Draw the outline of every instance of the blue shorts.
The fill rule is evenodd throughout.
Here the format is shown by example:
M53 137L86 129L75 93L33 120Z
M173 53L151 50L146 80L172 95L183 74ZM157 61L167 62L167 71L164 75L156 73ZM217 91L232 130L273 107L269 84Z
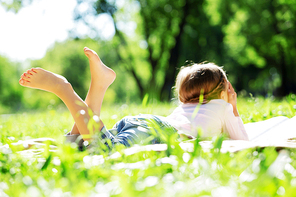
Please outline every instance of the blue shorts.
M153 144L160 143L164 142L165 136L171 135L177 131L177 130L170 125L165 119L165 117L145 114L141 114L137 116L127 116L122 119L116 123L112 129L108 130L104 127L101 131L101 139L110 139L113 145L119 143L129 147L134 144Z

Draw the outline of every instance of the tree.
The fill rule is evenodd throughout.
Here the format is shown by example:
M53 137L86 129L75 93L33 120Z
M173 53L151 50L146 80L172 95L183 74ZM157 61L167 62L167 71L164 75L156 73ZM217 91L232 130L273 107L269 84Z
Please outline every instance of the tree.
M114 31L114 38L105 42L108 49L105 54L106 59L111 62L112 67L129 74L128 78L132 77L133 81L125 81L122 85L121 89L127 88L124 83L136 84L141 99L148 94L152 97L166 101L172 97L172 88L179 67L187 60L191 60L195 62L212 61L225 67L230 75L230 79L234 84L237 90L244 90L262 94L273 93L282 96L296 91L296 82L294 66L296 55L296 31L295 27L296 5L292 0L266 0L258 2L253 0L178 0L174 1L164 0L130 0L126 1L112 0L77 0L78 4L75 13L77 23L82 21L91 28L92 38L100 43L104 42L99 36L94 36L94 32L100 34L95 26L94 17L108 15L112 20ZM23 6L21 1L14 0L12 4ZM71 35L75 38L80 38L73 30ZM124 95L119 89L118 94Z
M122 64L136 82L142 99L147 93L161 100L169 100L172 96L171 91L179 67L188 59L199 61L208 59L219 61L221 58L221 54L223 35L220 27L209 23L209 18L204 9L205 1L183 0L170 1L168 0L146 0L130 1L126 5L120 6L114 1L99 0L89 7L94 8L86 12L80 13L77 8L76 15L76 19L85 21L89 15L109 14L112 17L115 30L114 43L114 50ZM136 34L132 37L128 35L120 25L127 23L134 20L137 24ZM85 4L85 1L78 1L78 4ZM148 71L143 74L142 70ZM141 50L141 55L138 54Z
M22 98L22 91L18 83L17 83L20 76L20 72L22 72L18 70L19 64L10 62L7 58L0 56L0 103L5 106L12 107L15 109L17 109Z
M233 61L242 66L237 70L248 70L252 69L257 78L252 77L252 73L247 77L255 82L250 84L258 87L258 83L262 84L260 89L264 88L265 92L272 91L277 87L276 96L283 96L296 91L296 82L294 64L296 60L296 22L296 5L294 1L286 0L282 1L278 0L254 1L250 0L242 1L238 1L228 0L223 2L219 9L219 13L230 13L221 21L222 25L227 25L225 29L225 46L227 47L228 55ZM236 78L246 78L246 73L239 73ZM258 72L254 72L255 68Z

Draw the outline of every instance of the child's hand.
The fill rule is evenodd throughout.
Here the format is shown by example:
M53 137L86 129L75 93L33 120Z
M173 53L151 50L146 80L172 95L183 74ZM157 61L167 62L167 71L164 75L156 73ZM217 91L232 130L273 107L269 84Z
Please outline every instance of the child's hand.
M230 82L228 82L228 92L227 90L228 96L228 103L230 103L233 107L233 112L235 116L239 116L237 109L237 94L232 86Z

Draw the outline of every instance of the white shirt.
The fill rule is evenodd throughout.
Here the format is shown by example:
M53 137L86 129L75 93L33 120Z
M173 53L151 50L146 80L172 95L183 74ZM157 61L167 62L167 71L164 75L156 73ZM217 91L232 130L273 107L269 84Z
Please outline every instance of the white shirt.
M186 104L182 104L175 109L172 114L167 117L167 121L178 130L178 133L187 135L197 137L200 128L202 132L202 137L207 138L216 136L222 133L224 133L232 139L239 140L249 140L242 121L240 117L236 117L233 113L233 109L232 105L221 99L214 99L205 104L201 105L194 103Z

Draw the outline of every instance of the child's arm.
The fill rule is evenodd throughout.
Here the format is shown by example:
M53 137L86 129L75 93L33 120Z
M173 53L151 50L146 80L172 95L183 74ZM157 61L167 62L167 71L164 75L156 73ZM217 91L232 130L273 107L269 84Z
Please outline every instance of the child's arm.
M248 136L245 130L244 125L240 117L239 116L235 116L233 112L233 106L228 104L225 109L224 119L225 123L224 128L223 127L222 131L228 133L230 138L234 140L248 140Z
M233 107L233 112L236 117L239 117L239 114L237 108L237 94L232 86L230 82L228 82L228 103L230 103Z
M229 133L231 138L233 139L248 140L248 136L245 130L244 125L239 115L237 108L237 94L232 86L230 82L228 82L228 92L227 90L228 96L228 104L229 102L232 106L233 110L232 109L234 116L237 118L234 120L230 120L231 123L229 123L228 127L231 128L230 131L232 133ZM234 128L233 122L236 122L238 127L239 128ZM238 132L239 131L241 132Z

